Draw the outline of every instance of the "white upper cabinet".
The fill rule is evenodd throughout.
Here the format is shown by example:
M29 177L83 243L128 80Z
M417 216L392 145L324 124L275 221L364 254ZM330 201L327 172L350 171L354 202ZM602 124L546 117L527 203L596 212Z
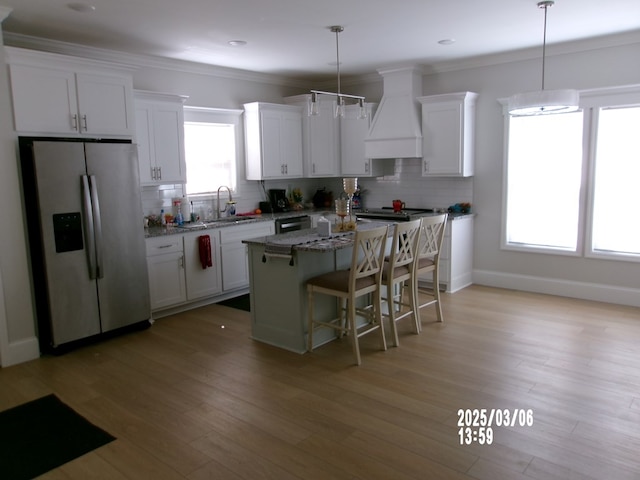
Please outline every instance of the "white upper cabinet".
M60 55L6 47L12 93L15 128L19 133L74 136L132 137L134 131L133 92L132 77L128 69L110 64Z
M135 141L138 145L138 154L140 174L140 181L142 185L153 185L167 183L186 183L186 169L184 143L184 116L183 105L187 97L183 96L150 92L135 91L135 110L136 126Z
M358 105L349 105L345 107L345 116L340 119L341 135L340 148L341 146L341 171L343 175L348 176L369 177L382 175L382 161L378 160L373 161L365 156L365 139L367 138L370 126L378 104L370 103L365 104L367 114L367 118L360 118L360 109Z
M419 97L418 99L422 105L423 165L422 176L438 176L465 177L474 175L475 103L478 95L472 91L448 94Z
M245 142L246 158L246 180L255 180L285 178L303 178L302 116L302 107L291 105L286 105L255 102L244 105Z
M336 104L336 98L318 95L318 115L308 115L307 111L311 95L307 94L284 98L287 104L298 105L302 110L303 173L305 177L328 177L340 175L340 120L333 115Z

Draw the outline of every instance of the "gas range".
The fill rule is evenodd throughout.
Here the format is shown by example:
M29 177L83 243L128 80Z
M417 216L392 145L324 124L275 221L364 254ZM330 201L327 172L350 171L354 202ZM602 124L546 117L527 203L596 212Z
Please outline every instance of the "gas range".
M356 212L357 219L366 219L389 220L401 222L402 221L410 221L423 216L431 215L435 213L435 209L406 208L398 212L394 212L392 207L384 207L380 209L368 209L360 212Z

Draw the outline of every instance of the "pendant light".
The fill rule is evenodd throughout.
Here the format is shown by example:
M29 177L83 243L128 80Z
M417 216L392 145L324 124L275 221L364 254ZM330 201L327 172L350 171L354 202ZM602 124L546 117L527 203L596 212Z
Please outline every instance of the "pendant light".
M508 110L510 115L515 116L526 116L547 114L566 113L578 110L579 106L579 95L577 90L570 89L550 90L544 90L545 75L546 38L547 22L547 12L548 8L554 5L555 1L541 1L537 3L538 8L544 9L544 29L542 63L542 89L539 91L528 92L515 94L508 99Z
M337 93L317 90L311 90L311 96L308 111L309 115L318 115L319 111L318 107L319 95L327 95L336 97L336 106L334 112L334 117L344 117L345 111L345 99L351 99L356 100L359 107L358 119L362 119L366 118L365 97L363 96L344 94L341 91L340 62L339 51L339 34L344 31L344 27L337 25L330 27L330 32L335 33L336 41L336 59L337 81Z

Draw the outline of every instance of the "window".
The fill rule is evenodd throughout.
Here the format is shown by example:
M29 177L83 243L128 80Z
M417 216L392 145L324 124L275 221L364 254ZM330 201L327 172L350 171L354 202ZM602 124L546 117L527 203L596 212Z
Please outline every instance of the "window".
M215 193L222 186L226 186L235 192L237 184L237 178L236 167L241 150L239 144L239 127L240 111L231 110L185 107L185 121L184 125L185 145L185 156L187 168L187 178L186 191L188 195L209 194Z
M629 108L602 108L598 110L593 201L593 219L591 253L631 254L640 255L640 213L638 213L638 198L637 191L640 180L640 106Z
M507 184L507 240L509 244L517 244L540 248L547 248L576 252L577 246L582 162L582 132L583 116L581 111L574 113L511 118L509 128Z
M640 136L637 129L640 124L640 87L627 87L625 92L591 91L583 99L585 104L582 111L565 114L524 117L506 117L507 139L504 188L503 248L510 249L640 261L640 224L635 213L634 198L640 176Z

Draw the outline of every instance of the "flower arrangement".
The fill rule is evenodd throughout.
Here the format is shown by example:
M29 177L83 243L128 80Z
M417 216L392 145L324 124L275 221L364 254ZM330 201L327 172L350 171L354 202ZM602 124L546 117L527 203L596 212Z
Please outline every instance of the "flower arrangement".
M302 203L303 199L303 196L302 192L300 188L294 188L291 195L291 199L293 203Z

